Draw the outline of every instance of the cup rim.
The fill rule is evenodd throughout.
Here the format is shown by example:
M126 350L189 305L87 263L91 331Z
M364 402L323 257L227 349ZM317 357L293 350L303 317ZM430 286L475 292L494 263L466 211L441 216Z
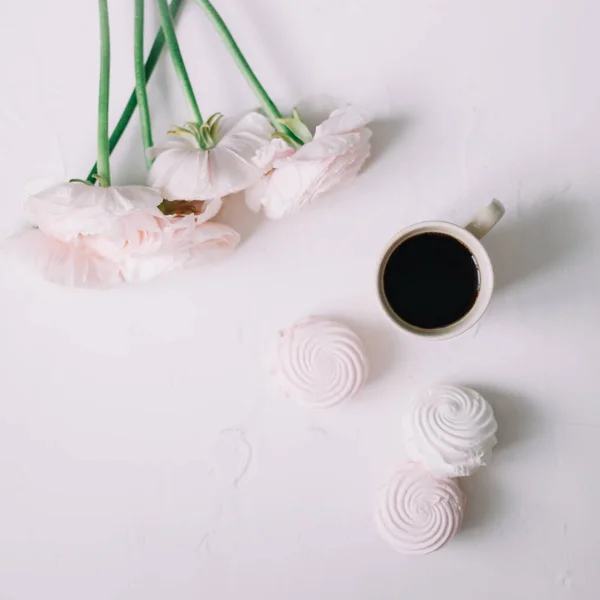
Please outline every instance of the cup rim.
M399 232L390 240L381 256L377 273L377 288L379 302L387 316L403 331L415 337L425 339L444 340L460 335L475 325L486 311L489 305L494 287L494 275L491 261L487 252L478 238L463 227L446 221L425 221L408 226ZM468 312L458 320L445 327L430 329L419 328L406 322L394 312L386 298L383 288L383 274L388 261L394 250L404 241L416 235L429 232L450 235L466 246L472 253L477 264L479 276L479 290L476 301Z

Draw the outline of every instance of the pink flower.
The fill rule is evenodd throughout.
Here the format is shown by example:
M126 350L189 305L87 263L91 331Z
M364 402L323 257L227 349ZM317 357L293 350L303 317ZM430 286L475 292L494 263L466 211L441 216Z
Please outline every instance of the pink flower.
M239 234L228 226L213 222L206 222L205 215L164 216L161 220L161 234L160 245L152 249L157 240L146 236L145 232L139 232L138 239L133 241L131 252L122 265L121 272L124 280L130 282L152 279L162 273L184 268L198 267L214 261L231 253L239 243Z
M196 134L199 130L191 125L187 128L175 128L177 134L168 141L151 149L150 153L155 159L148 176L149 185L160 190L166 200L206 200L217 197L222 197L245 189L254 184L260 179L264 172L253 160L256 153L269 144L273 131L269 122L263 115L256 113L248 113L239 120L221 119L216 114L201 128L205 134L204 145L209 141L207 148L202 148Z
M365 126L368 122L355 107L347 106L333 111L329 117L317 127L313 138L295 151L280 139L274 139L268 148L257 155L255 160L261 168L272 168L261 181L246 192L246 200L249 206L255 210L263 208L268 218L277 219L287 214L295 212L332 188L353 178L358 172L369 155L371 131Z
M207 222L220 210L221 200L215 200L195 206L197 214L179 215L164 215L157 207L162 201L160 194L151 188L136 186L102 188L76 182L58 184L28 198L25 209L37 227L24 232L14 238L13 247L48 279L62 285L101 287L127 282L147 280L172 270L201 264L233 250L239 241L239 235L228 226Z
M109 232L114 235L125 222L122 218L136 216L139 220L150 220L152 215L161 214L157 207L162 202L162 198L156 190L142 186L121 186L101 187L93 186L80 182L61 182L35 193L30 194L25 201L25 211L28 218L44 233L62 241L70 241L82 235L104 234Z

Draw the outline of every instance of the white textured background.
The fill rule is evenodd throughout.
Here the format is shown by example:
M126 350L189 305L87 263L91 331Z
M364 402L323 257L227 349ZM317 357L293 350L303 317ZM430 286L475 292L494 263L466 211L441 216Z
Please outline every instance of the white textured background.
M600 447L599 337L600 329L600 79L600 3L589 0L215 0L267 89L286 108L313 94L333 94L373 111L374 158L355 184L331 195L329 201L282 222L264 222L233 200L223 218L240 229L246 240L232 259L207 271L181 273L147 285L106 292L70 291L47 284L3 261L0 267L0 600L197 600L307 600L471 599L512 600L597 599L600 587L600 487L597 476ZM0 11L0 128L1 234L9 233L20 220L20 187L32 177L85 177L94 159L98 61L97 2L3 2ZM372 522L373 498L405 456L398 425L405 401L418 389L438 380L469 384L486 393L497 411L501 440L492 466L464 482L470 500L464 530L447 548L426 558L396 555L377 538ZM481 325L455 340L437 343L407 339L387 322L376 301L374 276L379 253L395 231L420 219L446 219L461 223L494 196L506 203L508 215L486 241L500 286ZM263 351L278 329L311 312L344 319L364 336L373 364L373 380L356 402L328 412L307 411L280 398L270 385ZM180 24L181 42L203 112L237 113L256 104L200 10L189 1ZM110 0L113 44L112 116L115 121L132 86L132 2ZM156 136L190 117L170 66L163 59L150 86ZM113 157L113 179L121 184L145 179L136 121ZM158 23L153 10L147 23L149 42Z

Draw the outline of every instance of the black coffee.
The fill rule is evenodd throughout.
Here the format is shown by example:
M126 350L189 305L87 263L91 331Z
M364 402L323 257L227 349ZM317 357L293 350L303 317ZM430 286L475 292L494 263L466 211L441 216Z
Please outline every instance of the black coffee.
M479 289L479 273L476 261L471 252L459 241L450 235L439 233L423 233L412 236L404 241L393 250L384 266L383 275L383 292L391 309L404 321L413 326L424 329L435 329L445 327L459 320L468 313L476 301Z

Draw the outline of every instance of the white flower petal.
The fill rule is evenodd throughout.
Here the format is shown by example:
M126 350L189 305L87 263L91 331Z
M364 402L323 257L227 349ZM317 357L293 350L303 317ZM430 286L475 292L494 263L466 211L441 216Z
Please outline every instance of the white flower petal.
M269 184L270 174L267 174L256 183L248 188L247 189L244 194L244 200L248 208L253 212L258 213L263 206L263 201Z
M87 247L85 243L81 243L77 240L72 242L63 242L48 236L38 229L32 229L17 235L9 242L10 250L16 253L21 260L40 273L48 280L61 285L72 287L106 287L120 283L122 279L118 265L98 255Z
M253 159L256 166L265 172L272 168L273 164L276 160L281 160L294 154L295 151L285 142L280 138L273 138L270 143L260 148Z
M250 113L238 120L223 119L218 127L215 147L207 151L201 149L191 136L178 136L178 140L171 140L153 149L152 154L157 157L149 173L149 184L159 189L167 200L208 200L238 192L254 184L264 174L264 167L254 159L269 143L273 130L267 119L258 113Z
M213 218L218 214L222 207L222 202L221 198L215 198L205 202L204 207L204 211L198 215L196 215L196 223L202 223L208 221Z
M148 281L168 272L173 271L177 266L175 258L172 254L164 253L156 253L147 255L129 257L121 266L121 271L124 281L128 283Z
M208 161L209 156L208 152L199 149L187 135L177 147L161 147L148 175L148 184L160 190L163 197L168 200L206 200L215 196L212 192L212 186L210 181Z
M339 134L317 138L299 148L293 157L293 161L315 161L324 160L342 155L353 150L353 148L361 142L361 132L353 132L351 133ZM275 162L276 168L279 164Z
M163 273L177 269L195 267L209 263L221 258L231 253L239 243L239 234L229 227L221 224L209 222L201 222L193 215L169 218L170 222L170 229L165 232L160 249L152 253L145 253L135 252L126 259L122 266L122 272L124 280L129 282L146 280L151 279Z
M152 159L156 158L164 152L172 149L177 150L190 150L197 149L198 147L189 136L173 135L164 141L161 145L152 147L147 150L147 156Z
M230 227L221 223L208 222L194 228L192 234L183 242L179 241L177 246L182 265L187 268L201 266L225 257L232 253L239 243L240 237L238 233Z
M355 131L364 127L368 124L371 119L364 115L356 106L348 105L337 109L332 112L328 119L316 127L315 134L315 138L328 135L335 135Z
M327 120L317 127L314 139L306 143L295 152L276 155L272 147L264 152L274 157L272 164L273 170L266 175L261 186L254 186L246 195L247 203L252 206L262 205L267 217L275 219L296 211L339 184L352 179L360 169L369 155L371 131L364 126L366 119L354 107L346 107L334 111Z
M286 214L296 212L312 199L313 193L309 190L319 179L327 165L317 161L307 162L294 162L285 167L276 169L270 176L262 202L266 216L271 219L278 219Z
M224 117L219 124L217 132L217 144L231 140L237 140L244 139L246 143L254 145L257 149L270 139L274 131L272 126L267 118L262 114L255 112L250 112L238 119L231 117Z
M144 186L122 186L100 187L87 185L78 181L59 184L30 196L26 202L26 210L35 224L45 233L63 241L70 241L81 235L99 234L110 230L122 216L138 211L153 211L158 213L157 205L163 200L157 191Z

